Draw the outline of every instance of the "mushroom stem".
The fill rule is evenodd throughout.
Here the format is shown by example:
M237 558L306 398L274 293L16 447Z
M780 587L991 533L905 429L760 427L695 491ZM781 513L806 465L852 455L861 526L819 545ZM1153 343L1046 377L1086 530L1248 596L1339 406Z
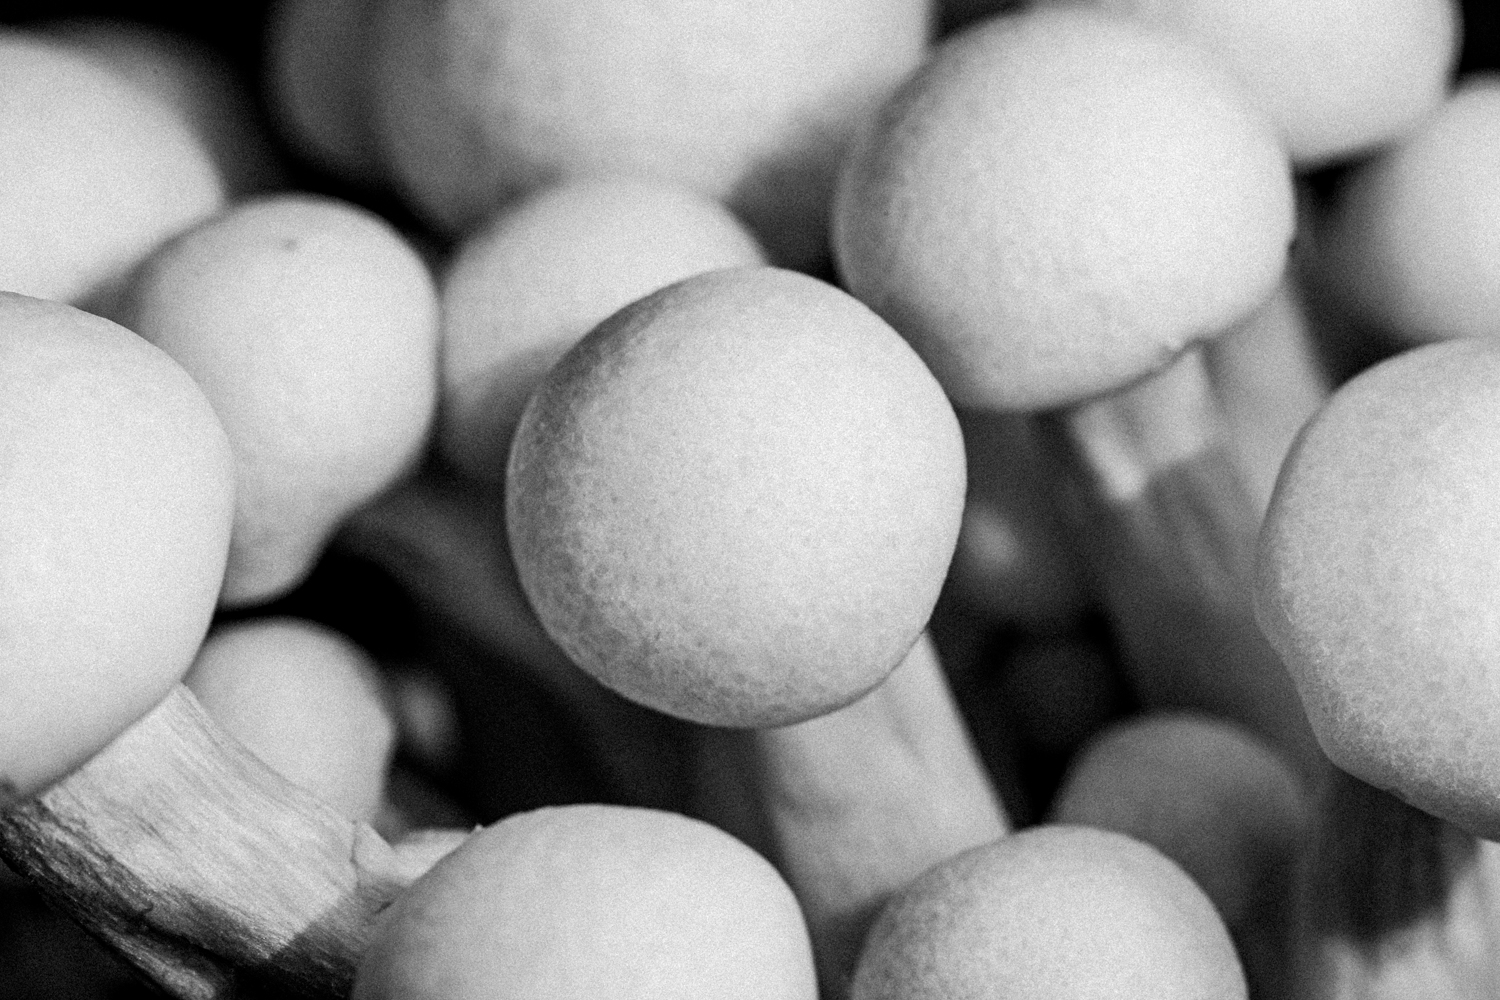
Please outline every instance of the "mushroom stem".
M1289 673L1263 636L1254 619L1251 593L1255 545L1262 517L1233 454L1227 422L1210 380L1201 349L1192 349L1159 372L1122 391L1050 417L1047 424L1073 461L1069 494L1133 685L1147 706L1204 709L1242 722L1283 748L1310 780L1326 766Z
M1381 1000L1418 996L1435 1000L1476 1000L1493 996L1500 974L1500 850L1456 826L1417 809L1341 771L1331 769L1321 797L1317 832L1298 876L1295 973L1298 1000L1345 998Z
M749 764L775 860L797 895L807 919L825 995L830 1000L845 997L867 929L887 900L930 866L1007 833L1008 821L951 696L931 641L924 635L900 666L878 687L846 708L791 726L746 731Z
M42 894L172 997L188 1000L226 998L251 985L311 998L346 998L359 959L381 912L417 874L369 826L344 819L304 790L286 781L217 727L181 684L157 707L75 772L42 793L0 811L0 858L38 887Z
M1328 399L1332 385L1318 352L1313 326L1299 286L1288 277L1269 301L1235 327L1204 345L1205 362L1230 429L1228 443L1236 458L1258 513L1267 509L1282 464L1298 432Z

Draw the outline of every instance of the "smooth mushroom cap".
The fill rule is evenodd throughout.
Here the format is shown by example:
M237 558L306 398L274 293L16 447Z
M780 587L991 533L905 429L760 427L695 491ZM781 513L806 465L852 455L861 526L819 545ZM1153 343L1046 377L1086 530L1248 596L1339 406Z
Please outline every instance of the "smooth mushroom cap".
M1310 259L1318 278L1336 302L1379 331L1409 345L1459 337L1500 337L1500 192L1493 180L1500 160L1500 74L1492 72L1468 77L1450 99L1403 140L1353 168L1339 190L1330 220L1318 237L1320 252Z
M1082 0L1097 7L1162 28L1176 30L1222 57L1283 135L1292 158L1300 169L1348 160L1394 140L1420 124L1442 102L1458 50L1460 6L1455 0L1364 0L1356 5L1340 0L1150 0Z
M816 1000L816 986L807 932L793 894L769 862L738 841L708 824L673 813L623 806L579 805L541 809L514 815L473 835L441 860L393 904L366 953L353 990L354 1000L548 1000L552 998L606 996L622 1000Z
M36 792L82 763L152 708L185 674L208 626L224 574L235 489L232 460L224 431L200 388L171 358L121 326L65 305L0 292L0 800Z
M410 469L424 450L437 396L437 300L433 280L414 248L385 219L333 198L290 193L245 201L162 248L136 275L124 311L124 322L177 360L205 390L230 437L238 465L236 524L222 602L229 606L266 602L301 582L342 518Z

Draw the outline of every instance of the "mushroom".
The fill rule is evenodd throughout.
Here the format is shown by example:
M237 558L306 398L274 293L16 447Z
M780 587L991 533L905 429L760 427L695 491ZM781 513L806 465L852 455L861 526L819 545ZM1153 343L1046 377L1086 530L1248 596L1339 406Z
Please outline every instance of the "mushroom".
M187 672L209 623L225 565L234 483L228 441L204 394L180 366L127 329L64 304L0 292L0 556L0 803L32 796L81 764L151 709Z
M1225 332L1271 296L1284 270L1294 220L1290 167L1280 139L1219 61L1180 37L1100 12L1062 7L1030 9L990 19L948 38L883 108L846 163L835 206L834 243L838 264L851 290L911 341L959 407L1043 412L1077 462L1078 533L1086 540L1135 683L1150 702L1202 707L1237 718L1290 749L1311 775L1322 765L1286 671L1257 631L1250 609L1249 578L1259 513L1242 479L1197 342Z
M613 690L667 714L712 725L765 726L801 721L846 705L881 682L908 653L931 614L955 545L964 496L964 455L956 417L932 375L892 329L852 297L814 278L773 268L751 267L711 272L668 286L612 315L567 353L531 398L515 436L506 481L506 525L521 584L547 631L575 663Z
M1497 733L1495 649L1500 649L1500 624L1492 611L1500 592L1500 510L1494 502L1500 480L1493 444L1500 436L1500 345L1468 339L1429 345L1387 359L1342 386L1299 436L1282 471L1261 535L1256 596L1257 616L1295 678L1315 733L1329 758L1351 777L1334 775L1318 809L1319 846L1308 872L1305 977L1326 995L1360 981L1431 995L1467 996L1476 982L1492 988L1495 932L1494 872L1476 839L1500 836L1500 737Z
M221 602L232 607L265 603L302 581L341 520L412 467L425 447L437 395L437 305L432 279L414 249L385 220L345 202L306 195L276 195L241 203L160 249L132 278L121 321L172 356L204 387L234 445L237 467L236 521Z

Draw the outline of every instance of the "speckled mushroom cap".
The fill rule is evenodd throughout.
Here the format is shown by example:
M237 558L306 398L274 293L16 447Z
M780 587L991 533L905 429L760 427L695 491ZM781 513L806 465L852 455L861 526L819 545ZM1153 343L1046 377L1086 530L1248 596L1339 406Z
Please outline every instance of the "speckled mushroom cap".
M1119 387L1158 369L1192 341L1218 333L1270 295L1283 268L1293 223L1290 168L1279 136L1221 64L1188 41L1095 10L1041 9L995 18L950 39L889 101L846 162L835 205L833 245L849 288L909 338L958 405L1007 409L1062 407Z
M979 996L991 1000L1244 1000L1248 989L1227 930L1202 890L1181 868L1150 846L1126 835L1082 826L1045 823L961 853L921 874L887 905L867 937L852 984L851 1000L952 1000Z
M1481 341L1459 341L1417 348L1370 369L1343 386L1305 429L1285 462L1260 538L1256 607L1262 627L1293 673L1317 737L1332 761L1356 776L1491 840L1500 835L1500 489L1500 347Z
M764 255L747 229L720 203L680 185L613 176L555 183L509 205L463 243L446 269L441 286L442 325L441 388L437 443L445 458L468 475L491 482L501 481L513 431L530 393L567 349L604 318L636 299L693 274L725 267L764 263Z
M958 421L935 379L903 340L867 308L833 286L794 272L754 266L711 272L670 286L615 313L569 352L532 397L515 436L507 476L507 523L520 581L546 629L578 665L620 693L662 711L711 725L774 725L799 721L844 705L878 684L906 655L930 616L957 538L966 478Z

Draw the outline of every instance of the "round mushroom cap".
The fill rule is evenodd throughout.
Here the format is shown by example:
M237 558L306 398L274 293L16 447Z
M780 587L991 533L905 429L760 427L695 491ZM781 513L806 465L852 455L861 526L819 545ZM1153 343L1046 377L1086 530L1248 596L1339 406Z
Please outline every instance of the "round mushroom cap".
M81 764L154 707L187 672L210 621L226 565L234 498L234 474L229 442L206 397L185 371L162 352L120 325L59 303L0 292L0 807L9 796L33 794Z
M1185 872L1152 847L1125 835L1081 826L1043 824L961 853L924 873L886 907L869 934L855 973L851 1000L953 1000L972 997L1007 1000L1244 1000L1248 990L1231 939L1209 900Z
M1256 592L1257 620L1293 674L1317 738L1333 762L1361 779L1487 838L1500 837L1500 579L1500 347L1487 341L1456 341L1419 347L1374 366L1343 386L1305 428L1286 460L1260 536Z
M358 970L354 1000L548 1000L552 998L606 996L622 1000L816 1000L816 986L807 931L793 893L772 866L753 850L709 824L673 813L624 806L573 805L517 814L474 834L437 863L390 907Z
M1217 335L1270 295L1283 270L1294 221L1290 165L1278 134L1219 62L1183 38L1096 11L1071 7L1033 10L992 19L949 39L885 106L845 163L834 211L834 247L849 288L910 339L958 405L1002 409L1044 409L1071 404L1120 387L1162 367L1193 341Z
M752 266L701 274L657 292L612 315L569 352L533 396L515 436L507 476L507 524L520 580L543 625L575 663L613 689L660 711L712 725L776 725L799 721L847 704L879 683L901 661L927 623L956 543L965 490L964 452L957 417L930 373L899 335L861 304L831 285L791 272Z

